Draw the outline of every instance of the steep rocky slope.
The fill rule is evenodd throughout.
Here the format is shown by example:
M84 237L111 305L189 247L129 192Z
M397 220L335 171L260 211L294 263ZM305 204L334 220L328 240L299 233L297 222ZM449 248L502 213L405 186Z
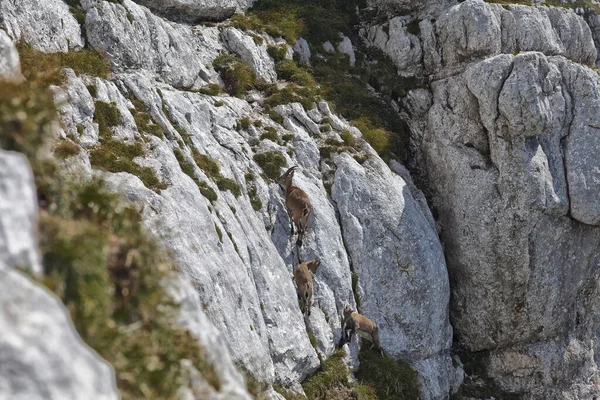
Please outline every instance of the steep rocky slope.
M206 19L223 19L252 2L138 1L81 1L78 11L59 0L0 2L0 70L8 79L20 75L14 43L23 41L39 52L64 52L88 46L107 60L112 73L105 78L65 69L63 83L51 87L59 112L56 139L76 143L77 149L59 165L75 179L101 176L110 190L141 211L143 226L167 249L179 272L166 286L181 306L178 322L198 339L221 381L217 391L192 367L190 385L179 392L182 398L249 399L242 373L260 380L264 398L281 398L271 385L302 391L301 382L319 369L320 361L332 354L341 337L340 316L345 305L357 306L380 326L382 346L389 355L408 362L418 375L422 399L445 399L457 391L466 398L589 399L598 394L598 371L594 357L598 323L598 269L600 265L600 187L597 126L600 78L591 68L597 54L590 29L575 12L556 7L505 6L469 0L455 6L452 2L372 1L388 17L364 20L360 34L367 44L380 48L396 64L399 76L428 84L391 101L403 112L411 127L409 171L393 160L389 167L350 123L332 112L327 102L285 102L270 109L265 103L265 91L253 90L237 98L214 88L225 83L217 71L221 54L237 54L266 85L279 79L270 46L279 45L291 59L291 46L265 33L245 31L227 23L197 23ZM13 175L4 173L2 180L0 262L41 272L42 268L35 244L35 209L32 184L15 187ZM309 194L314 209L303 247L294 246L280 188L271 180L293 164L300 167L293 181ZM322 261L315 277L315 298L312 316L302 318L291 277L295 264L317 257ZM79 350L96 373L85 370L64 373L99 397L116 395L104 364L86 350ZM109 157L135 147L133 164ZM20 347L8 346L0 361L19 359ZM357 342L349 346L349 364L357 368ZM307 58L307 43L299 40L294 48ZM347 36L337 49L354 54ZM61 333L70 339L73 329L63 321ZM65 387L51 398L71 398ZM15 396L27 394L9 381ZM18 301L8 291L2 304ZM7 317L2 326L16 327L16 323ZM313 58L322 51L312 46ZM278 81L278 91L289 83Z

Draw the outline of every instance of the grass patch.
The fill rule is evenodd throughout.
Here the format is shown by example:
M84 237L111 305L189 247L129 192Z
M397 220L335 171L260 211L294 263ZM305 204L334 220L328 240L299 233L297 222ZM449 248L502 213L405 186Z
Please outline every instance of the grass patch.
M296 102L300 103L307 110L312 108L314 103L319 100L318 89L307 87L301 87L294 83L291 83L280 89L279 89L274 85L266 91L267 97L264 102L264 105L273 108L278 105ZM274 120L279 123L283 122L283 117L279 116L280 117Z
M244 117L237 121L237 123L238 129L242 129L246 130L250 128L251 123L250 119L248 117Z
M215 59L213 63L214 68L220 75L225 85L225 89L231 96L241 97L249 90L254 87L256 80L256 74L248 64L240 58L233 55L226 54L222 54Z
M161 182L152 168L141 166L134 162L133 159L144 155L143 146L139 143L128 144L109 138L104 138L101 142L92 148L90 152L90 162L93 167L106 171L114 173L121 172L126 172L134 175L138 177L146 187L156 191L165 190L168 186L165 182Z
M302 20L297 17L296 10L291 10L284 7L279 7L275 9L271 8L265 8L262 10L253 10L245 14L237 14L231 19L232 25L240 29L246 30L263 31L274 37L281 37L293 45L303 30L304 24Z
M275 128L271 127L265 127L265 132L261 134L260 139L260 140L264 140L266 139L270 140L275 143L280 143L281 141L278 136L277 130Z
M198 153L194 148L192 151L194 160L199 168L203 170L206 175L217 184L218 188L222 191L227 190L234 194L235 198L241 196L241 189L235 180L223 177L220 172L220 168L217 162L210 156Z
M362 383L374 388L377 394L377 399L382 400L413 399L419 399L421 395L418 382L418 374L405 362L397 361L391 357L386 356L382 357L378 351L368 349L369 346L365 344L361 348L359 355L360 367L355 376Z
M106 192L101 181L95 180L75 185L73 177L63 175L52 158L45 158L42 149L52 138L52 124L57 118L52 94L31 82L17 83L0 82L0 138L0 144L3 149L22 153L28 157L33 170L40 209L39 239L45 274L42 282L56 293L66 306L81 337L114 367L120 397L125 400L148 398L165 399L176 398L178 389L187 383L187 373L180 363L184 358L189 361L217 391L221 384L213 366L204 359L204 350L189 332L176 328L177 306L163 288L163 283L173 268L158 245L143 231L139 212L131 208L119 206L120 200L117 196Z
M114 103L109 103L99 100L95 102L94 121L98 123L99 127L99 136L102 138L110 138L110 128L114 127L119 125L121 121L121 114L119 110Z
M269 178L274 180L278 178L281 173L281 168L287 167L287 163L285 158L280 152L276 151L267 151L267 152L255 154L253 158L256 163L262 168L264 172Z
M64 53L46 53L36 50L30 45L22 41L17 44L17 48L20 56L22 72L25 78L30 81L35 80L40 86L61 85L64 81L64 77L62 73L62 68L71 68L78 74L84 74L107 79L110 72L108 64L99 54L92 50L86 49Z
M215 222L214 226L218 236L220 242L223 243L223 235L221 230Z
M294 61L290 60L283 60L278 62L276 66L276 71L279 78L295 83L299 85L308 87L312 88L316 88L317 84L312 75L308 71L301 67L297 65Z
M287 46L285 45L269 45L267 48L267 52L273 59L276 63L277 63L284 60L286 56L287 52Z
M182 171L192 179L196 184L201 194L210 201L213 202L217 200L218 196L216 192L209 186L207 182L201 181L197 178L194 169L194 164L186 159L180 149L174 147L173 151Z
M198 90L198 92L202 94L213 96L216 96L222 93L222 88L217 84L212 83Z
M273 389L287 400L307 400L307 398L306 397L302 395L286 389L283 387L279 385L273 385Z
M305 380L302 385L308 399L317 399L340 400L352 399L363 400L373 400L377 399L374 390L365 385L350 382L348 378L348 370L343 360L345 354L343 349L338 349L327 359L322 361L320 368L312 375Z
M79 146L75 143L69 140L60 139L55 146L53 150L53 154L59 158L64 159L68 158L79 154L81 150Z
M151 116L148 112L146 105L141 101L133 98L132 103L134 106L134 108L129 110L131 113L134 119L139 132L149 134L164 139L165 137L164 130Z
M215 181L220 191L229 190L236 198L240 196L241 194L241 189L239 185L237 184L235 180L228 178L227 178L220 176Z

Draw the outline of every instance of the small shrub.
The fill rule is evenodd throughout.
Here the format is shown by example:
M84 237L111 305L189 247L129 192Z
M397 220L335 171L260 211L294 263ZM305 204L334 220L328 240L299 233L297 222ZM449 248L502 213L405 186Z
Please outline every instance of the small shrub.
M238 121L238 125L243 129L246 130L250 127L251 123L249 118L247 117L243 117Z
M281 168L286 167L287 163L285 158L280 152L276 151L269 151L267 152L255 154L253 158L257 163L263 170L268 177L274 180L278 178L281 172Z
M92 50L86 49L64 53L45 53L34 49L28 44L24 42L20 42L17 46L20 57L23 76L28 80L34 80L43 86L63 84L64 79L62 72L62 68L71 68L78 74L85 74L106 79L111 70L108 65L99 54Z
M331 126L328 124L324 124L320 125L319 129L321 133L325 133L331 131Z
M255 120L253 123L254 126L257 127L262 127L262 122L259 120Z
M318 95L314 89L306 87L300 87L296 84L292 83L279 90L272 93L270 95L264 102L265 105L271 107L275 107L282 104L288 104L294 102L299 102L306 109L311 109L313 105L318 99ZM281 117L278 119L283 123L283 118Z
M203 182L196 182L203 197L207 199L211 202L215 202L218 198L218 196L216 192L209 186L207 182L201 181Z
M288 390L283 387L279 385L273 385L274 390L285 398L285 400L308 400L305 396L298 394L292 391Z
M380 353L374 349L369 351L368 345L362 345L359 355L360 367L355 375L359 382L366 384L374 388L377 394L377 398L383 400L408 399L419 399L421 395L418 380L418 374L405 362L401 361L397 361L391 357L381 357Z
M260 136L260 140L264 140L266 139L270 140L275 143L277 143L280 141L277 132L275 128L271 127L266 127L264 133Z
M217 179L220 175L220 167L218 163L210 156L198 153L194 148L192 151L194 160L199 168L202 169L207 176L212 179Z
M390 150L392 133L382 128L377 128L366 118L361 118L361 119L353 121L353 124L360 130L363 135L363 137L373 148L376 151L380 154L389 154Z
M264 42L264 38L258 34L252 33L251 36L254 42L257 46L261 46Z
M215 69L221 76L225 84L226 91L231 95L238 97L242 97L244 93L253 87L256 81L256 77L255 73L249 65L244 61L242 59L232 55L224 54L216 58L213 63Z
M214 226L218 236L220 242L223 243L223 235L221 230L217 224L215 222Z
M224 105L224 102L222 101L216 101L214 104L215 107L220 107Z
M295 83L299 85L308 87L312 88L316 88L317 84L311 74L302 68L297 65L294 61L290 60L283 60L278 62L276 66L276 70L279 78Z
M342 139L347 146L351 147L356 148L357 146L356 140L350 131L346 130L345 130L340 133L341 140Z
M212 83L208 85L199 89L198 92L202 94L213 96L215 96L219 95L222 91L222 90L221 86L217 84Z
M289 142L293 140L293 134L289 133L287 134L285 134L281 137L284 142Z
M267 49L268 54L273 58L276 63L277 63L284 60L287 53L287 50L286 45L269 45Z
M241 194L241 189L239 185L237 184L235 180L229 178L225 178L221 176L220 176L216 179L216 183L220 191L229 190L235 197L239 197Z
M283 118L280 114L273 110L269 111L269 117L275 122L279 124L282 124L284 119Z
M167 188L167 184L159 180L154 171L148 167L143 167L132 161L136 157L143 156L143 149L140 143L127 144L110 138L103 138L101 142L90 151L90 162L93 166L102 170L115 173L118 172L126 172L137 176L143 183L147 187L156 191L162 190Z
M86 87L88 91L92 97L97 97L97 87L94 85L87 85Z
M55 146L53 150L54 155L58 157L63 159L74 156L79 154L81 149L77 144L69 140L60 139Z
M114 103L108 103L99 100L95 102L94 121L98 123L99 127L99 134L100 138L111 138L110 128L119 125L121 121L121 114L119 110Z
M302 385L308 399L314 399L323 398L333 400L359 399L364 400L375 400L377 398L373 389L365 385L350 382L348 378L348 370L343 360L345 353L343 349L336 349L328 359L322 361L321 366L316 372L305 380ZM406 399L413 399L410 396Z

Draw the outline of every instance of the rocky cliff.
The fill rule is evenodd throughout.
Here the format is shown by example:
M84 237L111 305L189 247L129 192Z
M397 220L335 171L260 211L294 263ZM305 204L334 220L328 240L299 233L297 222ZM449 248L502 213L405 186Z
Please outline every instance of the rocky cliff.
M421 398L590 399L600 394L596 354L600 255L600 120L600 76L591 68L597 56L592 33L585 20L567 8L492 4L471 0L455 5L451 2L371 1L351 39L342 35L338 46L292 39L252 20L231 22L253 2L167 1L26 0L0 2L0 72L5 79L21 80L21 72L30 79L31 54L100 54L110 73L93 73L87 64L64 62L61 78L49 86L59 115L43 151L50 152L66 182L102 179L105 189L119 196L119 206L137 209L142 227L167 253L176 271L162 284L179 306L175 323L192 334L219 380L216 386L203 369L186 365L187 379L177 396L188 399L280 398L310 392L303 383L324 370L341 337L340 315L348 304L378 323L384 352L415 370ZM118 397L113 370L78 339L60 303L17 270L24 268L40 278L45 271L37 244L37 212L34 182L22 156L2 151L0 264L5 272L2 327L11 333L0 348L0 365L9 365L0 398L104 398ZM406 166L379 156L371 131L336 114L326 100L309 94L309 78L281 67L295 59L314 64L343 52L369 64L367 48L379 48L397 68L390 80L419 82L392 96L382 96L410 126ZM302 248L290 237L282 190L273 180L292 165L300 166L293 182L308 194L314 207ZM302 317L291 275L297 263L319 257L322 263L316 273L313 313ZM345 347L349 368L360 372L357 341ZM41 343L34 339L42 329L52 331L56 341ZM60 365L55 376L43 373L47 364ZM257 82L240 91L244 78ZM128 379L116 373L119 386Z

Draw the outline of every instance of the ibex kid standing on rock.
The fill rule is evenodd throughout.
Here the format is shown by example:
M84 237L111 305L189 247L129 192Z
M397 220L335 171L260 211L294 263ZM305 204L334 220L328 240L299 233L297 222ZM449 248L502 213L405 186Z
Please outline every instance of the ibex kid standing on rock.
M302 246L302 241L312 209L312 205L308 196L304 191L297 187L292 185L292 179L297 166L293 166L286 171L283 175L279 177L276 181L285 191L285 203L288 215L290 219L291 227L291 235L294 235L294 224L298 233L298 238L296 243L299 247Z
M294 273L294 279L296 282L297 288L296 290L302 313L310 316L310 310L313 294L313 279L311 273L315 273L320 264L319 258L299 264Z
M380 352L383 358L384 354L380 342L377 325L372 321L366 317L358 313L353 311L349 305L346 305L344 312L344 317L342 323L342 337L340 341L340 345L351 341L352 336L355 332L362 338L366 339L372 343L371 348L375 345Z

